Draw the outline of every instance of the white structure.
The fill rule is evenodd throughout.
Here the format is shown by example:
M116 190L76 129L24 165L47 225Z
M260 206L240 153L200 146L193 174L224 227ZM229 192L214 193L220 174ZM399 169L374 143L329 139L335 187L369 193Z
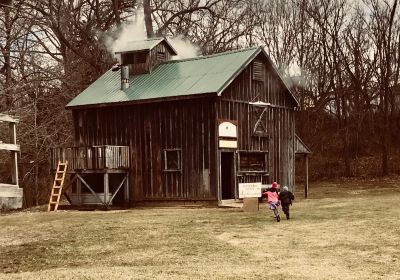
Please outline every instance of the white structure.
M0 150L5 150L10 152L11 167L12 176L12 180L11 184L0 183L0 209L15 209L22 208L22 204L23 190L19 188L18 181L18 153L20 150L20 146L16 142L16 125L19 121L15 118L4 114L0 114L0 122L4 122L9 123L10 139L10 143L4 143L0 142Z

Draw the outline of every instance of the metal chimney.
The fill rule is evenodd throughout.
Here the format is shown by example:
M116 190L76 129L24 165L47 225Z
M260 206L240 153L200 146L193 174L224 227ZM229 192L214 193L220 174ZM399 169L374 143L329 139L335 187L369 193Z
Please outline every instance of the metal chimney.
M121 89L124 90L128 88L129 88L129 66L127 65L121 65Z

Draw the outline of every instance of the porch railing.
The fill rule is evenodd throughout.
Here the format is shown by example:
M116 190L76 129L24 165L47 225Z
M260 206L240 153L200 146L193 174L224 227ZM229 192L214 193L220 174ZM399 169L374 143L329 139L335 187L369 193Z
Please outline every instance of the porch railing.
M81 147L69 147L53 148L51 152L51 169L54 170L57 168L58 161L63 161L68 160L68 170L93 170L116 169L129 169L130 165L129 158L129 146L117 146L103 145L105 146Z

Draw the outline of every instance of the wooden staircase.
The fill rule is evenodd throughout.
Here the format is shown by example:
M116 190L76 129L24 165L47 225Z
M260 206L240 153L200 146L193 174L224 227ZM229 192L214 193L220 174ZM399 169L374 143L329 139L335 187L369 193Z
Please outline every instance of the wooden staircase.
M68 162L68 161L63 162L59 161L58 163L54 181L48 206L48 211L57 211L62 193L65 178L67 170Z

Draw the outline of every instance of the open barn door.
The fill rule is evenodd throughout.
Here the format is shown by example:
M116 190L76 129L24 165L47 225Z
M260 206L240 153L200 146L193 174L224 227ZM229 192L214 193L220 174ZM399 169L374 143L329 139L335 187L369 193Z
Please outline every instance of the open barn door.
M221 152L221 166L221 173L220 177L221 181L221 196L222 200L229 199L234 199L235 197L235 180L234 163L235 161L234 152Z
M236 175L235 162L236 157L235 154L237 150L238 146L237 131L237 121L227 120L219 120L218 133L219 157L219 200L226 200L235 199L236 189Z

